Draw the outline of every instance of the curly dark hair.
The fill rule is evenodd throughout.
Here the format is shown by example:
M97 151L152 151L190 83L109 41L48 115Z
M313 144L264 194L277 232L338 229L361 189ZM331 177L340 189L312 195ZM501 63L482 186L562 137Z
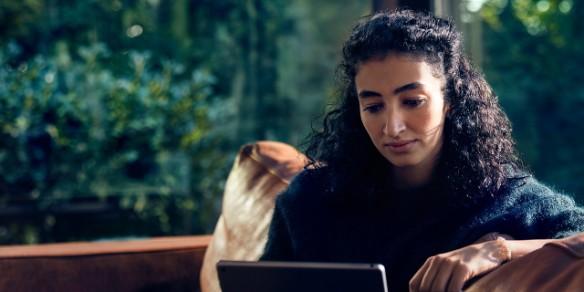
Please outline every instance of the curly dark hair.
M325 166L333 168L335 187L350 191L351 181L359 180L367 181L366 185L371 185L380 179L379 175L391 167L388 161L380 154L371 141L360 120L358 99L356 91L355 80L359 65L369 60L382 58L390 54L402 54L422 59L443 76L446 82L443 90L444 96L450 107L444 122L444 143L436 171L444 185L448 187L450 194L467 201L487 196L492 197L502 187L510 172L519 170L521 163L515 152L515 144L512 138L510 122L498 104L498 99L482 75L475 70L463 53L461 34L455 28L452 22L423 13L404 10L377 13L357 24L343 47L342 61L338 68L340 100L335 107L325 115L322 129L314 131L308 138L306 152L313 168Z

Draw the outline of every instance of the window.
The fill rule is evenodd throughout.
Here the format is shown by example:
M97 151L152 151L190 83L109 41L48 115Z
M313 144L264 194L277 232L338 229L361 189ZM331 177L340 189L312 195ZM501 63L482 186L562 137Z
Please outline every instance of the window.
M584 79L580 69L584 64L584 35L581 30L584 25L584 3L580 1L564 0L449 0L434 2L438 14L452 16L464 32L466 47L476 65L480 66L498 96L513 125L519 152L538 178L560 190L573 195L580 203L584 203L584 182L580 179L584 174L584 152L582 134L584 130Z
M211 232L217 218L224 183L235 153L243 143L261 139L274 139L298 145L310 128L310 122L319 115L331 88L341 43L357 18L369 12L371 3L364 1L279 1L265 0L237 1L141 0L119 1L28 0L0 2L0 199L0 244L27 243L206 233Z

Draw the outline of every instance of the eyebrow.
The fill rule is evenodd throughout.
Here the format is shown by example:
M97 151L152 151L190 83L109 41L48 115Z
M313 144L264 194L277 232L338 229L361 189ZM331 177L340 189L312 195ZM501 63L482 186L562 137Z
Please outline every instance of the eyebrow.
M423 87L423 84L419 82L412 82L399 87L394 90L392 93L396 95L406 91L417 89ZM358 96L361 98L377 97L381 96L381 94L375 91L363 90L358 93Z

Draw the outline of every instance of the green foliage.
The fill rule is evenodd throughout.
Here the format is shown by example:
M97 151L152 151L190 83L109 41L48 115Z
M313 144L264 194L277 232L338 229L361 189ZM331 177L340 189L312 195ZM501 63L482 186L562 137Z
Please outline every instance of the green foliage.
M129 75L116 74L107 67L110 52L103 44L80 48L78 54L83 59L77 60L70 55L65 44L61 44L58 55L50 57L38 56L14 68L7 66L0 67L0 138L0 190L4 204L20 200L33 200L39 212L49 211L60 203L80 197L97 196L103 201L109 196L122 196L117 207L134 210L138 217L158 218L158 227L150 231L173 232L165 209L174 204L184 215L195 210L197 204L202 203L200 185L190 185L201 179L191 177L207 171L211 177L215 170L208 170L206 166L195 165L204 153L208 157L219 156L202 142L212 127L209 108L215 105L209 99L214 78L203 70L185 71L185 67L173 61L161 61L161 68L152 68L149 53L129 52L127 60ZM0 57L5 61L10 53L2 53ZM151 202L148 197L154 194L156 198Z
M130 76L117 76L97 61L109 53L104 46L97 45L89 48L81 48L79 53L83 58L82 62L72 61L65 49L55 58L38 57L15 68L4 67L0 69L0 100L4 117L0 122L3 146L0 164L5 175L2 193L14 195L38 192L59 197L63 194L78 193L90 193L107 194L104 186L116 185L121 177L142 179L155 174L160 164L175 152L183 151L200 140L210 128L207 110L212 78L201 71L194 71L190 79L179 81L177 75L184 73L181 65L166 61L159 72L148 68L148 55L135 52L129 53L130 67L135 73ZM171 178L156 177L157 192L168 193L176 183ZM19 169L10 169L15 165L19 165Z
M584 76L578 72L584 63L584 35L580 28L584 27L583 7L581 1L563 0L519 0L509 1L491 0L486 3L480 12L486 24L484 35L485 55L483 67L488 79L495 89L512 121L519 148L537 177L561 190L573 194L580 202L584 202L584 184L580 178L584 175L584 169L581 163L584 159L584 149L580 146L584 141L580 134L584 132L584 86Z
M311 120L320 113L327 95L332 95L332 82L340 46L354 20L368 12L370 3L353 1L211 0L27 0L0 2L0 217L0 243L43 242L210 232L216 222L224 182L236 152L243 143L264 139L278 140L298 145L311 127Z

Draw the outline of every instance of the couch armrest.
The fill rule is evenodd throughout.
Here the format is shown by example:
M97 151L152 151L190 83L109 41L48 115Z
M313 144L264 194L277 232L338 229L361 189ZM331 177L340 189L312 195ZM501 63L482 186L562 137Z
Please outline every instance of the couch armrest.
M501 266L473 283L466 291L472 292L477 291L582 291L584 284L584 233L559 240L553 243L548 243L541 248Z
M212 236L186 236L184 237L170 237L141 240L80 243L71 243L0 247L0 291L152 291L156 290L171 291L199 291L198 279L205 252Z

